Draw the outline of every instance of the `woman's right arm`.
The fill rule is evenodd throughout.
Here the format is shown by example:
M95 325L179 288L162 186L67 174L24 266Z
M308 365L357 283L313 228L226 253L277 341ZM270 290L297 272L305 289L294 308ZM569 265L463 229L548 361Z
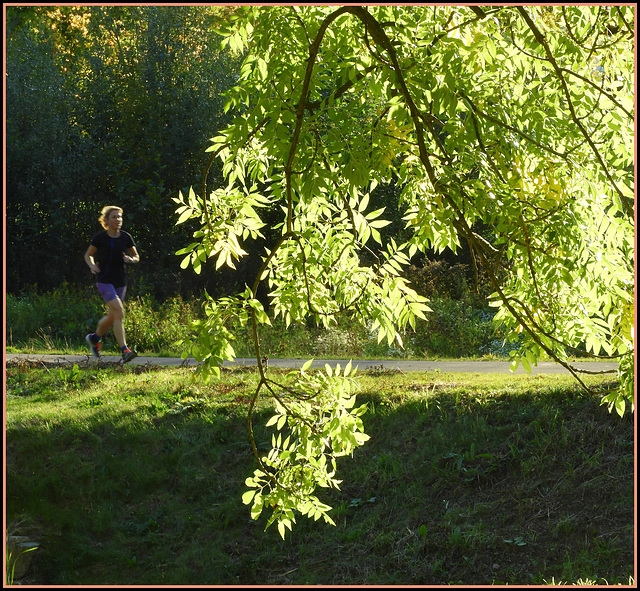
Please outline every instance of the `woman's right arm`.
M93 257L97 251L97 247L90 245L85 253L84 258L85 261L88 266L93 274L96 274L100 272L100 268L95 262Z

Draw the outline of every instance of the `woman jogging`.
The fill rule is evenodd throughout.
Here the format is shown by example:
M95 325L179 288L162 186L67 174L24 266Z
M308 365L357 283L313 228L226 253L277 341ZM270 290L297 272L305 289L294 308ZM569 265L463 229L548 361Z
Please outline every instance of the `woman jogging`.
M94 236L84 256L85 261L97 280L97 287L108 308L108 314L99 321L95 332L87 335L86 340L94 357L100 358L101 337L113 326L115 337L122 351L122 362L125 363L137 356L136 352L127 346L123 321L124 315L123 303L126 292L126 278L125 263L137 263L140 259L132 236L121 229L123 221L123 209L116 206L106 206L102 210L99 220L105 230Z

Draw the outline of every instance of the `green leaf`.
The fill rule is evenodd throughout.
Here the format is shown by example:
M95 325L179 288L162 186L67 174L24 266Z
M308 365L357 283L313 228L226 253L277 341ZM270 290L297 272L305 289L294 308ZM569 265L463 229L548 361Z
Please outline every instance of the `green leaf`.
M250 504L252 501L257 491L255 490L250 490L245 492L242 496L242 502L245 504Z
M263 506L262 500L261 499L259 503L258 500L256 496L254 499L254 504L251 509L251 518L255 520L257 520L260 516L262 512Z
M529 349L528 348L525 352L525 354L526 358L530 365L536 366L537 364L537 358L535 354Z

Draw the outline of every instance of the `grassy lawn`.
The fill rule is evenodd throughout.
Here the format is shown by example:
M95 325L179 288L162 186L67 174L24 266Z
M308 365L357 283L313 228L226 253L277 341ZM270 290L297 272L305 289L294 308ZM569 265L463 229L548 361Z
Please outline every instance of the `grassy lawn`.
M584 581L627 585L634 573L634 427L632 415L621 419L599 404L599 398L582 394L569 377L420 373L362 370L360 398L371 410L362 418L371 440L352 457L339 459L340 490L321 490L320 499L331 505L335 527L301 518L283 542L274 526L265 532L266 515L254 522L240 499L255 464L247 437L246 409L257 375L251 370L225 370L221 380L204 385L187 368L55 366L21 362L6 368L6 503L8 532L28 536L40 544L25 582L46 585L342 585L537 584ZM271 414L270 401L260 401L254 427L257 442L267 451L272 431L262 427ZM605 387L611 378L592 377Z

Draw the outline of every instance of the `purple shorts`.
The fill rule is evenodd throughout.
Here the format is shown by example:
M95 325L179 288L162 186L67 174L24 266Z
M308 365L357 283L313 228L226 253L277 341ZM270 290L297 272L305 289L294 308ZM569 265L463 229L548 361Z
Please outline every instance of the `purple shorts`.
M119 287L115 288L112 284L100 283L96 283L98 289L106 304L117 297L123 302L125 297L126 291L126 286Z

